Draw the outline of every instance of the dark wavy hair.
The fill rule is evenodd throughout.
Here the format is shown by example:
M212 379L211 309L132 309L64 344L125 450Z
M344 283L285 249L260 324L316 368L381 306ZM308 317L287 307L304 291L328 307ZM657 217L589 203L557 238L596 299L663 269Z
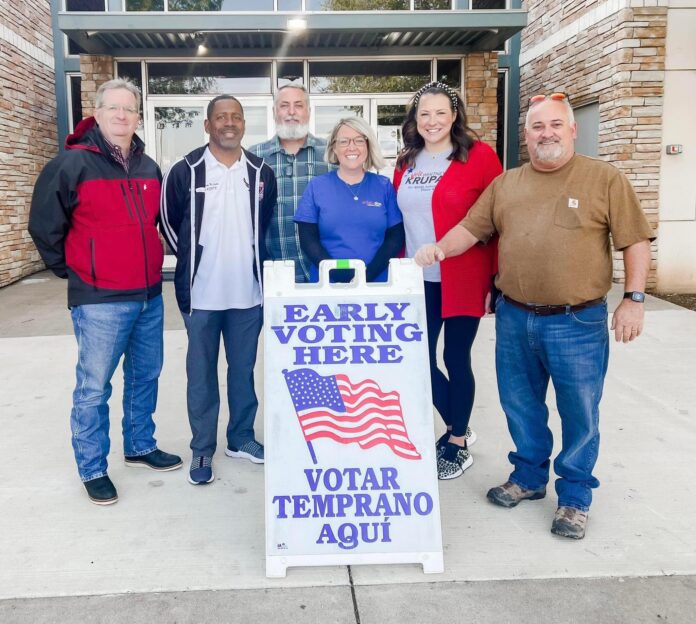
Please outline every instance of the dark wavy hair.
M406 116L402 126L402 136L404 147L398 156L396 165L399 169L413 166L417 156L424 148L425 142L418 132L416 117L419 102L422 96L433 94L443 94L449 99L451 109L456 115L450 133L453 149L447 160L467 161L469 151L474 143L479 139L478 135L468 126L462 98L451 88L443 83L436 82L427 84L414 94L407 107Z

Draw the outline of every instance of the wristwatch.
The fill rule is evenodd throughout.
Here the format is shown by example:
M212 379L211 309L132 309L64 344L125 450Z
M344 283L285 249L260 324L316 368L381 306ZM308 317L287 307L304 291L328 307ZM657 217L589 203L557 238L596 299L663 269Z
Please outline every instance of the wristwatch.
M630 291L624 293L623 298L625 299L629 299L634 302L643 303L645 299L645 293L638 291Z

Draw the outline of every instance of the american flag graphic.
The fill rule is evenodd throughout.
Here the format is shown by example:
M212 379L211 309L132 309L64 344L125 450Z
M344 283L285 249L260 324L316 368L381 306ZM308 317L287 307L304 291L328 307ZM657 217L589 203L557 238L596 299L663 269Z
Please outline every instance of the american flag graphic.
M383 392L375 381L368 379L353 384L347 375L342 374L323 376L310 369L303 368L293 371L283 370L285 378L305 439L308 443L319 438L329 438L343 444L358 443L364 450L380 444L386 444L397 455L405 459L418 460L422 457L409 439L404 420L398 391Z

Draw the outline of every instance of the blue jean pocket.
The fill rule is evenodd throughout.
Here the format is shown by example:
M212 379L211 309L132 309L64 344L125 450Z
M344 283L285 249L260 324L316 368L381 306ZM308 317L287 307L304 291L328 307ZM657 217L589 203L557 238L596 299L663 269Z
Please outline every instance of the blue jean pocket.
M579 323L586 325L598 325L603 323L607 324L607 306L606 301L602 303L570 313L572 318Z

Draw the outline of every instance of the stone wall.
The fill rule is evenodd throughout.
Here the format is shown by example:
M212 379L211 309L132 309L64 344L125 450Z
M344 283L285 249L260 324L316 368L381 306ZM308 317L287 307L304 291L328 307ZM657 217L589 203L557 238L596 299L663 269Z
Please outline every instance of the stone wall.
M623 171L632 182L651 225L656 229L658 224L658 200L662 131L662 115L667 9L663 0L609 0L605 2L534 0L526 3L531 22L523 32L522 38L520 95L521 111L520 119L521 159L527 160L526 148L523 143L523 126L529 98L532 94L565 91L574 107L598 101L600 114L598 155ZM622 282L624 274L620 252L615 257L614 280ZM653 245L653 267L648 286L655 287L656 241Z
M114 62L112 56L104 55L80 55L80 61L81 83L81 99L83 114L83 118L87 118L93 114L93 110L97 89L104 83L114 78Z
M21 2L0 2L0 288L40 269L43 265L27 231L30 203L35 179L44 166L58 152L57 137L53 53L50 4L44 0L25 0Z
M498 65L497 52L481 52L468 54L464 57L465 107L468 124L479 136L483 141L487 143L495 150L497 134L497 99Z

